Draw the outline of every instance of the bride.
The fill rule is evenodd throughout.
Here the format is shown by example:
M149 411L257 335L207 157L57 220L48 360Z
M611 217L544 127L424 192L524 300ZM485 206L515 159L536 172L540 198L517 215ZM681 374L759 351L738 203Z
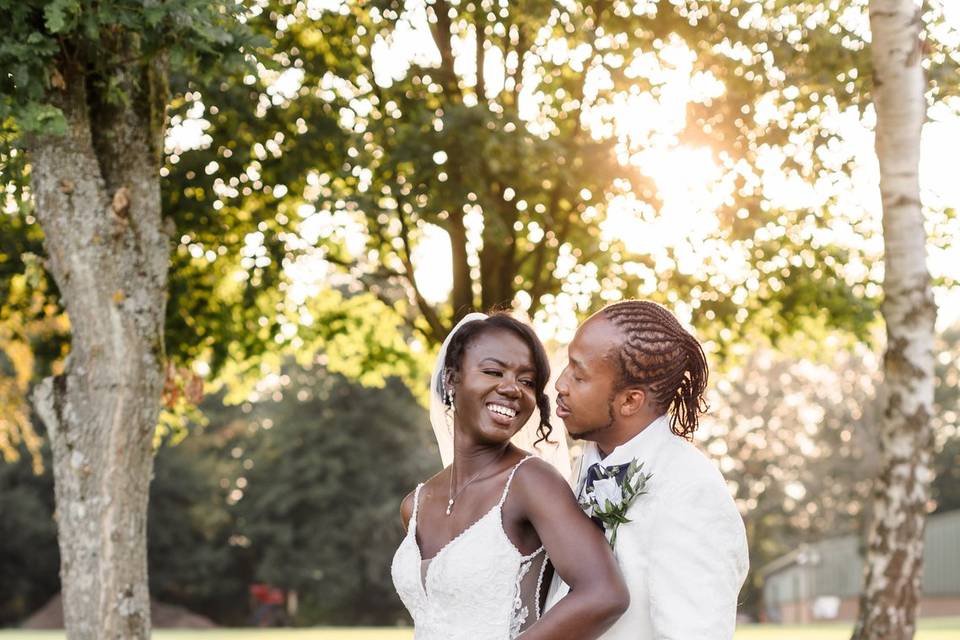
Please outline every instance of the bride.
M550 373L546 351L530 327L506 314L470 314L453 330L441 350L431 389L432 402L453 420L433 423L443 453L452 438L452 464L419 486L402 501L401 516L407 533L392 561L394 586L415 622L415 640L509 640L521 634L524 640L598 638L628 607L629 594L604 535L581 511L567 483L552 466L511 444L511 438L525 425L536 407L540 416L537 434L543 440L551 434L549 401L544 392ZM564 582L571 585L571 593L541 617L547 559Z

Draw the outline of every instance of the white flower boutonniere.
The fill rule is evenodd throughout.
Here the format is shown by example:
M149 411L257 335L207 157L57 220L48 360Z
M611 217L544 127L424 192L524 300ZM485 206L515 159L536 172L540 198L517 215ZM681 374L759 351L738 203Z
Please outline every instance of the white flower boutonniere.
M647 483L653 475L642 473L643 463L633 459L623 474L621 466L613 466L603 469L603 477L594 481L592 485L587 487L580 501L580 505L587 515L602 524L611 548L615 547L619 525L631 522L625 515L638 496L647 494Z

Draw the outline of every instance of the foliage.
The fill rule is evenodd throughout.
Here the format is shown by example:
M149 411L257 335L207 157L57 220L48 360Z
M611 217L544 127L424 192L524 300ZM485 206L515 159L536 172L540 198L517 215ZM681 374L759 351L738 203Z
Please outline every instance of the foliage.
M437 465L425 417L398 382L389 380L385 389L364 389L318 370L288 369L251 390L258 402L225 407L221 395L208 397L201 406L209 422L175 447L165 443L157 455L150 504L149 548L151 587L159 601L178 603L228 625L248 622L246 586L257 579L300 590L304 623L391 623L403 615L385 574L399 534L397 507L399 498ZM868 353L839 351L819 362L761 348L719 381L701 443L723 469L746 520L755 571L800 543L861 529L877 453L873 438L877 359ZM0 511L11 515L0 560L0 584L11 586L0 595L1 622L11 623L44 603L57 589L57 562L52 513L52 479L49 473L34 477L28 458L0 466ZM957 415L960 410L955 386L957 338L955 329L941 336L943 357L938 367L937 431L942 441L936 456L935 500L939 511L960 508L956 495ZM375 612L357 606L359 589L381 594L385 609ZM751 577L741 598L746 612L759 606L758 583ZM30 575L29 589L17 581Z
M818 3L669 3L650 3L631 12L625 3L450 3L439 0L425 5L390 1L321 7L300 2L271 6L256 26L272 43L277 71L266 69L244 81L283 80L240 101L225 100L219 87L199 87L193 98L217 117L210 130L222 140L195 154L191 170L173 169L169 180L188 191L200 179L204 211L232 208L251 217L266 203L281 212L260 241L275 264L284 251L308 248L392 306L399 295L410 303L397 308L426 344L441 341L453 320L472 308L512 305L542 319L571 308L580 314L613 297L638 295L686 305L701 333L723 349L753 330L778 338L803 331L812 320L866 338L879 292L877 270L861 268L876 257L867 249L822 241L828 234L850 228L851 214L840 200L851 184L842 176L855 160L845 153L835 121L850 109L868 124L862 3L841 12L825 11ZM716 213L671 209L643 154L706 144L722 169ZM684 115L664 133L616 120L645 105L669 109L671 72L706 92L676 106ZM439 258L422 254L441 245L425 242L439 227L452 255L453 285L448 298L430 300L416 268ZM938 101L949 91L955 58L941 30L942 14L936 6L923 16L930 25ZM201 178L198 168L236 161L225 141L241 121L253 125L239 134L253 140L249 171L214 170L215 178ZM785 184L795 179L826 195L792 207L769 192L766 173L773 162ZM639 241L671 218L692 237L664 243ZM220 250L221 239L189 238L196 251ZM412 34L433 39L414 56L404 48ZM317 147L316 127L335 135L337 144ZM626 217L638 221L611 235L604 228ZM870 236L878 231L855 220L855 235ZM282 112L286 126L272 120Z
M176 226L179 242L173 258L166 330L167 352L175 362L188 366L204 360L213 379L227 366L231 381L247 369L259 378L261 357L275 355L271 360L275 365L284 355L330 337L325 328L341 319L336 307L356 291L328 289L315 300L325 276L324 265L287 243L297 213L281 196L290 189L303 189L308 178L290 167L308 157L319 167L335 167L342 161L343 146L335 124L334 107L322 96L305 92L298 112L288 110L289 100L271 84L282 75L297 72L288 51L295 43L284 41L277 29L273 4L252 4L246 17L246 26L266 45L247 54L249 66L238 72L223 74L174 73L171 84L182 92L169 106L171 129L167 142L162 188L164 212ZM314 71L321 76L350 61L350 43L321 24L312 35ZM358 313L357 325L384 315L383 311L358 298L345 306ZM386 350L392 348L390 329L380 324ZM407 375L385 364L380 373ZM295 142L302 157L286 153ZM295 287L289 272L296 270L301 278ZM370 350L361 343L357 354ZM368 364L353 362L344 366L356 367Z
M0 582L0 627L14 624L45 604L47 600L59 590L59 553L53 516L54 508L53 479L49 469L49 447L43 446L40 454L48 471L42 475L36 473L29 453L22 444L15 462L7 463L0 461L0 515Z
M31 169L26 151L42 138L58 140L67 133L91 142L95 153L111 153L99 127L109 122L108 111L144 112L149 114L150 140L160 139L164 127L162 112L170 70L210 70L216 60L220 71L236 68L243 48L255 43L240 22L242 6L235 3L212 3L189 0L161 3L144 3L125 0L55 0L51 2L0 2L0 185L4 185L0 213L3 251L0 255L0 389L0 407L5 417L0 422L0 456L12 458L16 449L8 444L23 440L38 466L37 439L29 423L26 399L31 383L61 368L68 328L60 298L43 258L42 233L36 220L30 187ZM76 95L79 87L83 97L76 112L64 113L66 95ZM98 157L102 169L117 165L119 158ZM102 171L89 179L99 184L110 177Z
M59 369L62 365L68 322L59 307L51 301L50 290L55 288L43 268L37 255L16 250L9 253L0 250L0 284L6 292L6 299L0 307L0 459L14 460L19 456L21 443L30 456L35 470L41 469L40 440L31 428L30 409L27 398L28 391L37 374ZM0 215L0 226L6 223L15 228L19 226L18 219ZM0 245L7 244L9 238L0 227Z
M754 341L756 347L744 357L743 364L724 373L709 398L711 407L701 438L706 452L718 461L744 517L750 543L751 572L740 597L746 612L759 613L762 584L757 571L800 544L849 533L863 533L867 524L873 480L879 471L880 460L876 434L879 428L880 359L863 345L850 349L841 347L843 337L836 335L824 336L819 358L811 358L812 348L804 343L776 351L761 337ZM945 511L959 508L956 458L960 450L960 435L956 424L960 403L957 385L958 332L955 327L939 335L935 428L939 440L933 463L936 473L933 509Z
M175 446L166 440L157 453L149 505L148 551L151 594L159 601L181 605L223 624L249 624L248 585L261 580L300 593L300 624L392 624L406 617L389 578L390 559L402 535L399 518L399 501L415 484L438 469L439 462L426 413L398 379L387 380L383 388L366 388L316 366L309 369L290 366L258 387L259 402L225 406L222 394L208 397L201 405L209 423ZM57 549L53 517L53 483L48 464L43 475L33 475L28 457L11 463L0 463L0 527L4 542L0 551L0 625L15 623L42 605L59 590Z
M229 543L235 521L226 502L226 491L221 485L222 466L219 451L212 447L209 438L190 438L175 446L165 443L157 452L149 502L148 531L148 553L150 589L153 598L162 602L180 604L223 624L246 624L247 589L249 571L239 550Z
M804 2L764 7L750 2L651 4L632 13L616 1L549 6L535 0L495 8L489 3L415 5L392 1L319 5L300 2L260 2L234 7L218 18L193 19L201 4L186 0L136 15L119 0L100 6L104 30L93 31L78 0L39 16L34 4L6 3L16 44L31 47L25 21L53 20L59 35L89 33L88 51L111 25L144 30L145 51L182 51L170 67L169 130L163 172L164 213L177 229L166 329L167 354L177 366L208 370L207 381L246 388L290 353L325 349L332 338L322 311L363 289L370 295L350 308L393 346L382 353L363 339L344 349L343 372L361 371L376 381L387 375L421 378L422 349L442 340L453 319L472 307L512 304L548 325L557 314L586 311L622 295L650 297L681 309L723 356L750 331L779 338L825 326L849 329L862 340L875 316L879 280L870 249L823 241L859 214L837 199L851 186L844 174L853 164L834 121L849 108L868 126L862 2L838 14ZM688 148L705 148L722 172L711 188L717 211L672 203L646 157ZM29 210L28 172L9 117L0 134L0 164L8 192L5 218L20 218L8 254L16 256L39 235ZM923 16L930 28L932 102L940 103L953 87L955 59L937 2ZM780 164L783 180L798 180L827 195L808 206L787 206L764 184L769 163ZM422 280L443 263L428 240L440 228L453 253L454 281L449 297L429 299ZM30 76L29 92L11 93L17 73L5 77L8 104L57 81L47 70ZM244 51L243 65L212 64L211 47ZM671 109L678 111L660 133L631 120L631 112L656 120ZM39 64L57 53L29 57L11 44L5 54L12 63ZM410 29L433 43L407 60ZM703 89L676 103L671 80ZM868 239L879 230L855 220L853 235ZM244 28L226 27L240 15ZM477 74L476 46L484 62Z
M759 570L800 543L859 530L879 459L874 436L878 426L874 400L878 361L865 347L852 352L840 350L823 362L795 358L761 346L719 381L710 402L712 407L704 441L705 451L717 458L745 521L750 548L751 571L741 596L743 608L754 615L759 614L762 583Z
M209 421L201 430L174 447L164 447L158 454L150 504L150 535L151 589L160 600L181 604L223 623L248 624L247 587L256 581L299 592L300 624L332 624L393 623L404 615L389 578L389 562L400 536L398 509L400 499L437 464L426 415L399 380L389 379L383 389L365 388L319 368L286 367L281 375L271 376L252 392L260 401L235 405L222 405L222 397L212 397L201 405ZM376 472L365 474L351 470L356 465Z
M955 435L945 441L939 449L934 459L936 476L933 482L932 489L937 512L944 512L960 509L960 437Z
M200 69L219 57L227 45L241 45L245 33L237 28L240 6L235 3L212 4L198 0L157 3L131 2L127 0L53 0L49 2L4 0L0 5L0 68L5 69L0 79L0 122L13 125L23 134L64 134L67 125L63 114L50 98L50 92L64 88L64 67L82 66L91 82L90 90L106 96L112 104L126 104L131 98L115 80L117 69L128 67L159 57L167 58L172 67ZM136 39L141 60L128 60L128 40Z
M426 414L397 380L391 381L383 391L364 389L338 377L299 372L280 393L289 400L255 409L249 419L260 427L254 436L237 442L231 453L249 467L235 482L239 534L255 558L255 578L299 593L301 624L391 624L406 617L394 591L389 572L390 560L402 536L398 512L400 500L416 483L440 468Z
M277 243L272 232L286 228L285 204L266 195L254 210L213 207L209 195L248 178L258 166L266 178L274 169L289 176L273 184L298 186L286 167L288 159L272 162L262 156L261 132L271 128L267 149L285 134L298 139L300 151L336 166L343 147L336 141L329 103L318 95L310 113L311 131L279 107L254 117L245 105L272 91L267 80L276 76L283 49L262 49L268 40L256 36L259 22L271 19L260 4L211 5L193 0L142 6L117 0L112 2L0 3L1 68L13 70L0 78L0 182L6 186L0 217L0 326L0 346L6 354L0 373L0 403L18 420L0 425L0 454L10 457L15 449L1 444L26 438L36 451L36 439L25 418L26 397L30 384L48 374L66 353L64 316L56 287L43 268L42 234L32 211L28 164L22 148L30 129L23 114L28 110L57 111L44 101L63 84L62 65L83 65L91 88L108 102L124 103L130 98L109 83L120 62L122 35L136 33L140 61L161 60L169 77L171 129L163 175L177 169L182 183L163 182L164 214L180 236L170 276L165 352L178 374L166 382L174 390L185 382L178 372L203 371L212 391L229 384L232 399L241 399L251 384L292 353L307 361L319 350L328 349L330 370L346 372L367 384L382 385L385 376L422 377L421 356L407 346L406 337L385 305L344 286L318 292L316 282L324 280L321 266ZM177 145L177 130L198 95L197 85L222 105L207 112L214 128L207 136L221 153L219 174L208 170L209 158L192 155ZM180 434L195 405L178 393L163 413L161 433ZM327 61L350 61L350 42L331 37ZM31 304L17 303L15 289L26 277L35 285ZM22 334L49 325L49 318L59 318L56 340L49 330L31 342ZM35 349L33 365L21 348L16 358L5 352L27 343ZM299 268L302 276L295 291L288 268ZM250 123L237 119L237 114L250 115Z

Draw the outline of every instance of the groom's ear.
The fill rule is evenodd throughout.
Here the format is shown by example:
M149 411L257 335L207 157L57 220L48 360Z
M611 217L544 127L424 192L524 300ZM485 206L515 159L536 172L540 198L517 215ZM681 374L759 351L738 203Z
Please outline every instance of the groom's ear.
M630 388L623 391L619 409L620 414L624 417L629 417L634 415L640 411L646 406L648 399L648 395L646 391L640 388Z

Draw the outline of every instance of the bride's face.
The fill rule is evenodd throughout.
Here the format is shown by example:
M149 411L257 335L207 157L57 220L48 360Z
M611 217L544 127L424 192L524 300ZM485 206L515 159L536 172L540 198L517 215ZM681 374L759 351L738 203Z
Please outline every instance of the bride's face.
M501 443L510 439L529 420L536 405L534 360L530 349L523 340L508 330L491 329L476 336L465 348L459 370L453 374L455 397L454 403L456 428L479 443Z

